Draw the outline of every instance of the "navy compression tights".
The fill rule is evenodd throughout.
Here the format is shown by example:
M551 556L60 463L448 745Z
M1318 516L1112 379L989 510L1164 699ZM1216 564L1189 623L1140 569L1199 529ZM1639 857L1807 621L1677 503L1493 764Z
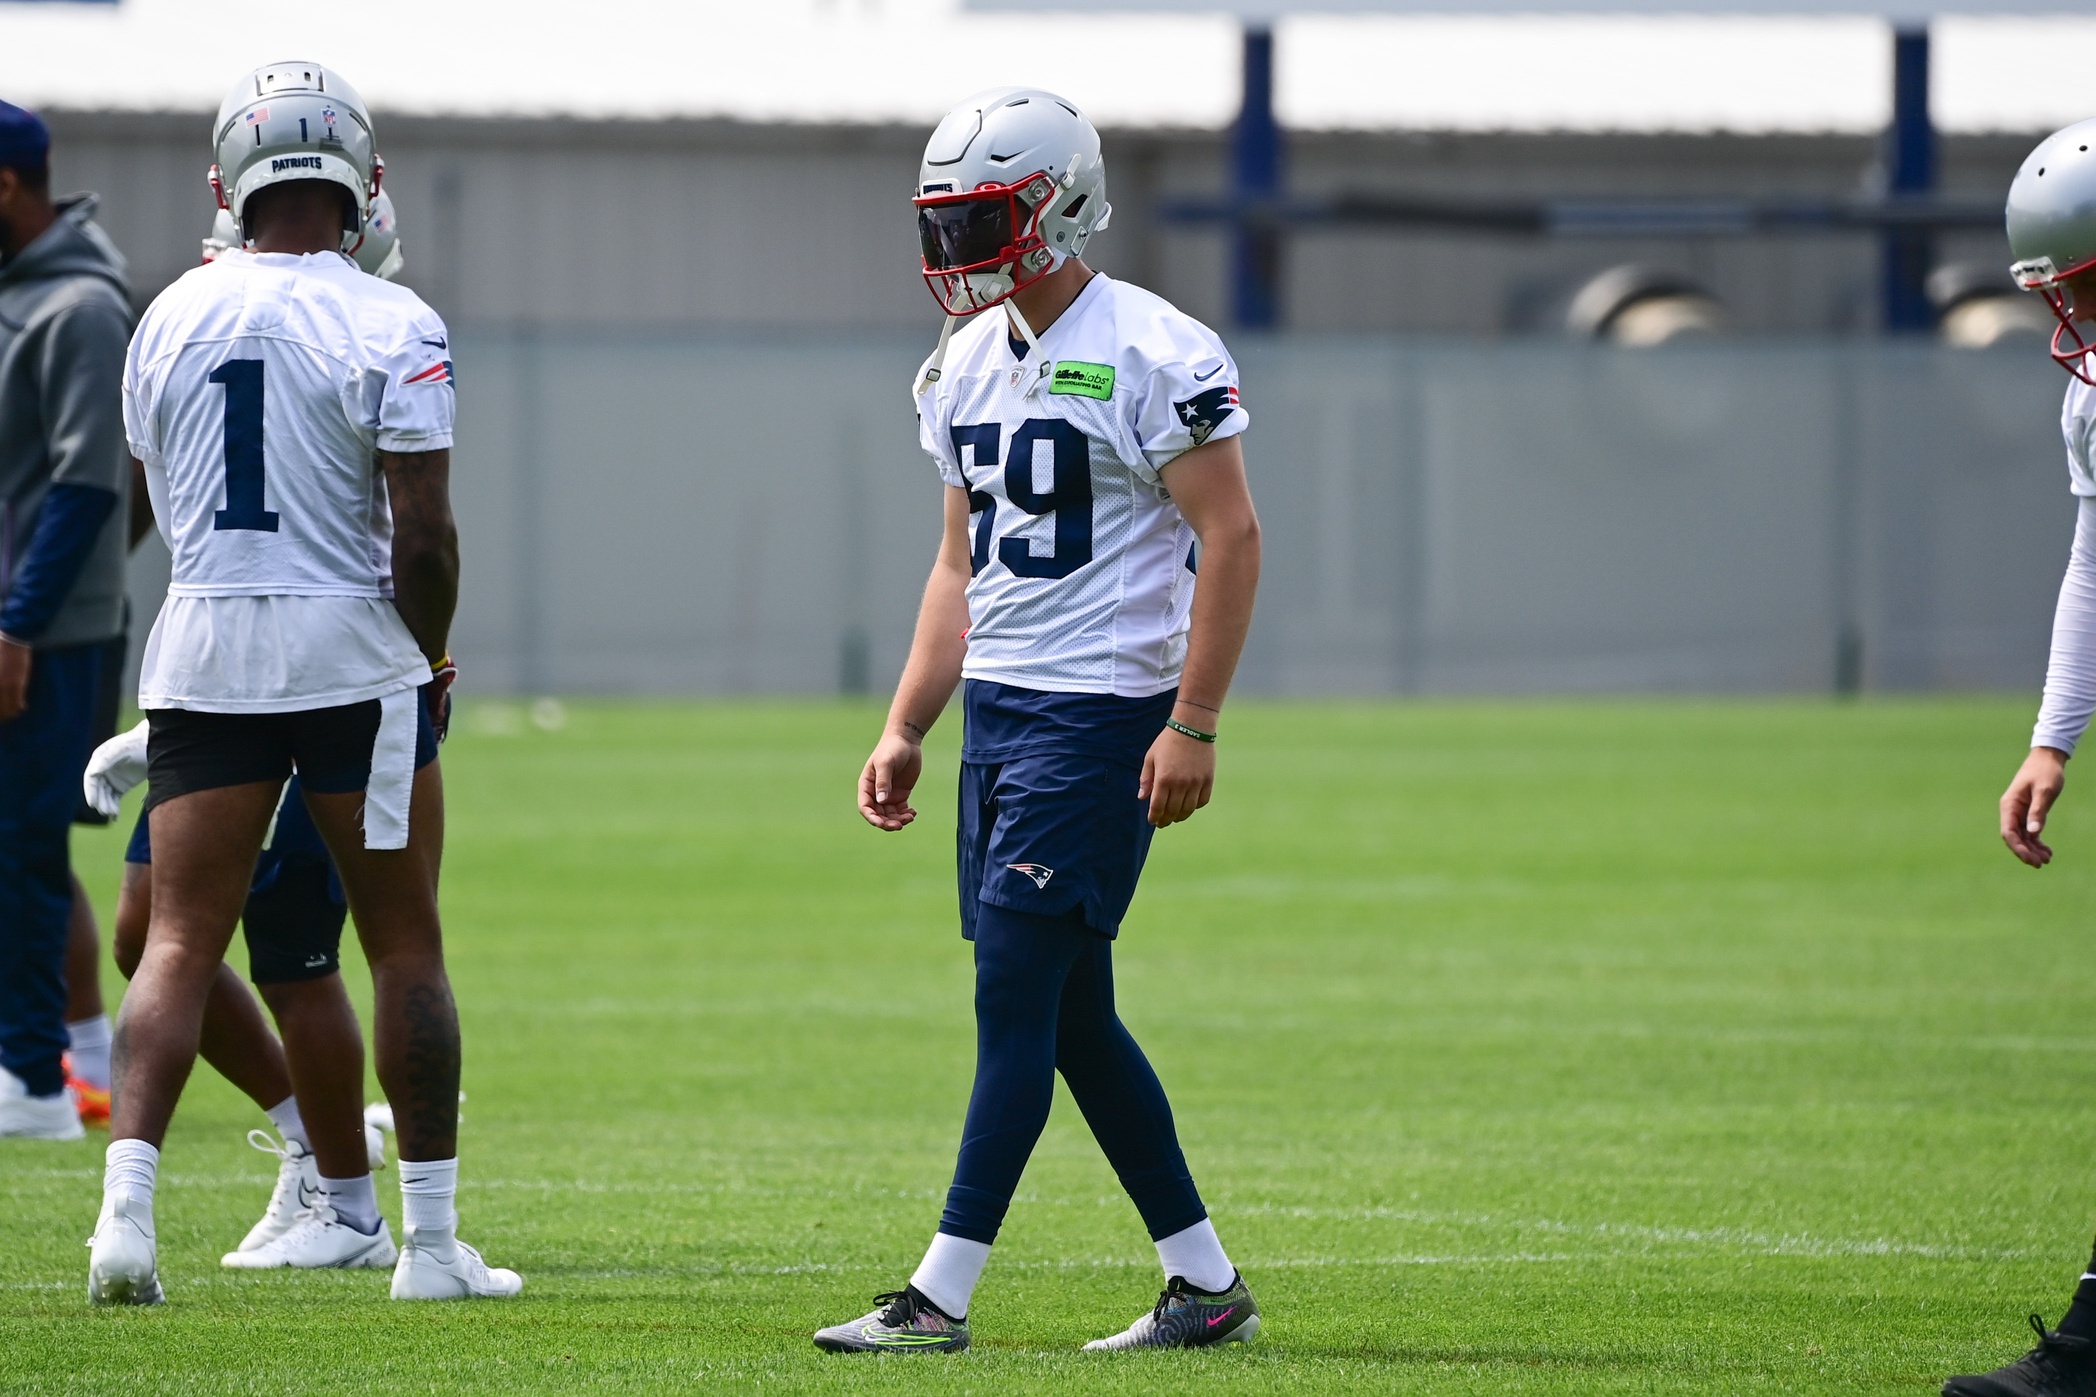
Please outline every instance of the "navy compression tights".
M974 930L979 1060L956 1171L938 1230L987 1244L994 1241L1026 1163L1048 1117L1059 1070L1090 1127L1155 1240L1199 1223L1206 1215L1177 1141L1170 1105L1153 1068L1115 1013L1110 940L1087 927L1078 911L1054 917L1010 910L979 902Z

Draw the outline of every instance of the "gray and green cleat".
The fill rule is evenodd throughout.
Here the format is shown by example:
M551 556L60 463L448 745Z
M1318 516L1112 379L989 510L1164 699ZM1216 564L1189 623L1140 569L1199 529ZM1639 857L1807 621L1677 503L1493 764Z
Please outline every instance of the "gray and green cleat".
M1258 1308L1240 1273L1222 1293L1208 1293L1195 1290L1181 1277L1172 1277L1153 1310L1121 1333L1085 1344L1086 1352L1154 1348L1190 1348L1252 1340L1261 1328Z
M860 1319L818 1330L812 1338L817 1347L830 1352L957 1352L967 1349L970 1336L965 1322L945 1315L912 1286L875 1297L878 1308Z

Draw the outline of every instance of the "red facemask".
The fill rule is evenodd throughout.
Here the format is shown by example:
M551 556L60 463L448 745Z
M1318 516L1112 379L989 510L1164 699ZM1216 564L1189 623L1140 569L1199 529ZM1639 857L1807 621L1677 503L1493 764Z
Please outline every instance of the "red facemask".
M2054 275L2044 283L2031 288L2041 295L2060 323L2050 343L2051 357L2073 377L2096 388L2096 377L2092 377L2087 357L2096 352L2096 346L2087 342L2075 322L2075 308L2063 287L2064 282L2096 267L2096 257Z
M918 214L923 276L947 315L967 315L999 303L1053 269L1054 261L1038 228L1042 215L1049 208L1057 185L1046 172L1037 172L1006 185L985 184L972 191L921 195L913 199ZM1008 286L978 287L972 277L1008 277Z

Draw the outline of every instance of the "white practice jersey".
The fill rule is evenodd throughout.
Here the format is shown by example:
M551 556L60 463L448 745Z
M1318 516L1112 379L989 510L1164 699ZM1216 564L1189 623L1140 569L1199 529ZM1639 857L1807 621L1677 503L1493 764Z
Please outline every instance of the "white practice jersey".
M2076 379L2067 387L2061 422L2068 461L2070 488L2078 503L2077 528L2057 602L2044 693L2031 745L2049 747L2072 755L2096 711L2096 388Z
M2075 496L2085 498L2096 497L2096 388L2077 379L2070 379L2062 410L2062 431L2067 451L2070 487Z
M449 448L456 409L448 335L442 320L408 289L372 277L335 252L300 256L231 251L185 275L154 300L132 340L124 381L127 436L146 470L154 513L174 559L169 596L148 646L140 705L228 711L290 710L362 701L427 676L427 664L390 601L392 521L374 451L415 452Z
M1096 274L1023 360L1012 348L1010 320L1000 308L978 316L954 335L940 376L918 399L921 440L947 484L970 491L971 570L966 676L1044 691L1151 697L1176 686L1183 666L1195 578L1194 533L1161 483L1161 468L1193 446L1238 434L1247 427L1234 361L1214 332L1148 291Z

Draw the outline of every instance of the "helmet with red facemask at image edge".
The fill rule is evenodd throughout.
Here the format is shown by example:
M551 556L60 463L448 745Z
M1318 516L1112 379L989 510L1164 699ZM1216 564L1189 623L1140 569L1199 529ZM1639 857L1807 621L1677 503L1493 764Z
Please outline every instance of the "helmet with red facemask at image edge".
M346 252L362 270L381 279L392 280L404 266L404 256L401 249L397 217L390 196L382 191L373 198L362 234Z
M2077 378L2096 387L2087 359L2096 347L2086 342L2074 319L2077 309L2069 301L2063 282L2096 266L2096 118L2071 125L2046 138L2023 163L2012 184L2006 208L2007 233L2015 261L2010 270L2018 285L2043 296L2060 322L2051 346L2052 357Z
M1040 88L1002 87L969 97L946 115L927 142L913 199L917 211L924 278L948 316L965 316L999 303L1081 253L1091 235L1107 226L1111 210L1106 198L1104 165L1097 131L1073 104Z

